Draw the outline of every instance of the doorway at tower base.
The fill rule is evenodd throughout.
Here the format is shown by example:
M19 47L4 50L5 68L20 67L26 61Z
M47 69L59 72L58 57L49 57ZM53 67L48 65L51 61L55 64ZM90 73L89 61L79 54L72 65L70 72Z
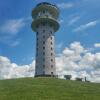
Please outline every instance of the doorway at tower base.
M53 77L58 78L58 75L46 75L40 74L42 75L36 75L33 77Z

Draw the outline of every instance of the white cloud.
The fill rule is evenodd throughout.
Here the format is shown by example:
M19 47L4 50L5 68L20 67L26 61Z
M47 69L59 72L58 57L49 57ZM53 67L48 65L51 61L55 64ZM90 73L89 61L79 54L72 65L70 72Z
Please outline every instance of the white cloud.
M56 47L57 49L61 49L63 45L62 41L61 43L57 44Z
M70 48L76 52L77 53L83 53L87 51L88 50L84 50L86 49L79 43L81 42L74 42L70 44Z
M100 52L96 53L90 53L92 52L86 49L88 48L83 47L80 42L74 42L70 44L68 48L67 46L60 54L60 55L58 54L56 58L56 63L57 73L62 79L63 75L67 74L71 74L73 76L72 79L75 79L77 77L83 77L81 78L87 77L87 79L93 82L100 82ZM7 57L0 56L0 79L16 78L23 77L27 77L34 76L35 62L34 60L33 63L28 65L21 65L21 66L11 62Z
M96 82L100 83L100 70L94 70L96 71L92 71L90 74L92 82Z
M62 19L60 19L59 22L61 24L65 21Z
M63 46L63 42L58 43L60 44L56 44L56 51L57 53L62 51Z
M90 51L82 46L80 43L81 42L74 42L70 44L69 49L67 46L57 58L56 56L56 64L58 75L61 77L66 74L70 74L74 77L71 79L75 79L75 77L83 77L81 78L87 77L87 79L93 82L95 81L96 82L100 82L100 78L99 77L94 75L94 76L93 78L93 74L91 78L91 73L94 73L92 72L97 71L97 73L100 69L100 53L94 53L94 54ZM95 78L97 79L94 79Z
M62 9L68 9L73 7L75 5L72 3L61 3L57 4L58 7Z
M93 27L97 25L99 21L97 19L96 21L92 21L86 24L82 25L81 25L73 30L75 32L82 31L89 28Z
M0 34L1 32L0 37L0 42L1 42L7 45L14 47L19 45L20 43L20 41L17 37L16 39L16 34L17 36L18 32L22 31L20 30L23 29L25 26L26 25L28 24L31 19L32 18L28 17L26 18L12 19L8 20L1 24L0 25Z
M99 48L100 48L100 43L96 43L95 42L94 47Z
M12 37L14 36L6 36L2 37L1 35L0 39L0 43L1 42L11 47L15 47L19 45L20 45L21 41L21 39L17 38ZM14 38L14 39L13 40L13 38Z
M63 54L66 56L70 56L74 54L74 51L69 49L70 48L66 48L63 50Z
M11 47L15 47L19 45L20 44L20 40L17 40L10 44Z
M26 65L22 65L20 66L14 63L10 63L12 62L6 57L0 56L0 79L7 79L14 78L25 77L29 77L34 76L34 73L35 61L32 62L32 64Z
M0 26L0 32L10 34L14 34L18 33L21 29L22 28L24 27L26 23L25 24L25 19L21 18L19 19L14 19L8 20Z
M94 58L94 54L88 53L86 53L82 58L80 62L79 61L79 65L82 69L86 69L87 67L87 70L90 66L90 69L93 68Z
M74 16L70 21L69 19L68 25L72 25L76 23L80 18L80 16Z

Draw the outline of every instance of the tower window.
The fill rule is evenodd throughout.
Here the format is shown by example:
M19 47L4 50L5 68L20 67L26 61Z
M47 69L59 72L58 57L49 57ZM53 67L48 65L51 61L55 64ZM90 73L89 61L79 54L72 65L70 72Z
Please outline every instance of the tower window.
M43 58L43 61L45 61L45 58Z
M40 26L37 25L36 27L38 28Z
M49 32L52 34L52 31Z
M45 10L43 10L43 13L45 13Z
M37 34L38 36L38 31Z
M51 72L51 75L53 75L53 72Z
M43 55L45 55L45 52L43 52Z
M50 60L53 62L53 59Z
M46 36L43 36L43 40L45 37Z
M37 51L36 56L38 56L38 52Z
M41 23L44 25L42 26L45 26L45 22Z
M38 48L38 41L36 44Z
M53 50L52 46L51 49L52 50Z
M45 71L43 71L43 75L45 75Z
M51 68L53 68L53 65L51 65Z
M52 36L51 39L52 41Z
M51 41L51 46L53 44Z
M37 49L36 56L38 56L38 47Z
M45 65L43 65L43 68L45 68Z
M45 44L45 41L43 41L43 44Z
M52 24L50 24L50 27L52 27Z
M38 37L36 43L38 44Z
M42 48L45 49L45 47Z
M43 33L45 33L45 30L43 30Z
M51 57L53 54L54 53L51 53Z

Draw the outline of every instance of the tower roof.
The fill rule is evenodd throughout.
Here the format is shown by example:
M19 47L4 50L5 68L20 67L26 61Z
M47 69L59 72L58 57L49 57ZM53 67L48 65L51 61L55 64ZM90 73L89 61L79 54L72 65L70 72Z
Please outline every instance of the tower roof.
M32 16L33 18L36 17L36 16L38 13L39 12L42 10L46 10L46 9L50 11L51 12L54 17L55 15L55 18L57 18L59 14L59 8L55 5L45 2L41 2L43 3L40 3L34 8L32 12Z
M55 6L58 10L59 8L55 5L47 2L44 2L37 4L37 7L41 5L48 5Z

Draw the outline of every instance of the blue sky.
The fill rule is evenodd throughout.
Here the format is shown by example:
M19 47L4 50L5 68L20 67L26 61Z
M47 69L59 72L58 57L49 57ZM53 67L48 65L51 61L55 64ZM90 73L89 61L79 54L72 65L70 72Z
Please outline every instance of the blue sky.
M60 15L58 20L60 24L60 28L56 33L56 34L55 41L56 39L55 47L55 51L57 56L61 54L66 52L70 54L72 54L76 47L78 49L77 47L81 48L81 50L87 50L89 54L84 54L83 60L84 58L85 60L85 55L87 58L87 55L91 58L90 56L94 57L95 55L97 60L98 59L100 58L100 25L100 0L0 0L0 55L1 57L5 57L11 61L11 62L16 64L19 65L28 65L32 63L35 58L35 45L36 39L35 32L32 31L31 26L32 21L31 14L32 10L36 5L37 4L43 1L46 2L44 1L54 4L58 6L60 10ZM100 64L100 60L98 60L99 65ZM80 62L84 63L82 61L82 60Z
M100 15L99 11L100 7L100 1L98 0L51 0L28 0L30 1L24 0L8 0L10 1L4 0L0 0L0 28L0 55L5 56L12 60L11 61L16 63L19 64L27 64L31 63L34 58L35 54L35 32L32 32L31 28L30 26L32 21L31 16L32 9L36 6L36 4L40 2L45 1L55 4L60 8L60 15L59 19L60 23L60 28L58 32L56 34L56 52L60 52L66 46L75 41L79 41L85 46L89 48L92 48L94 43L96 43L100 42L100 32L99 34L100 26ZM16 28L15 31L8 29L1 29L4 28L10 28L10 25L9 27L7 26L8 22L12 24L18 23L17 24L21 26L17 27L17 25L14 27L11 28ZM61 50L57 50L57 46L63 46L59 49ZM19 21L19 23L15 22L15 23L11 21ZM90 25L86 25L89 24L90 22Z

